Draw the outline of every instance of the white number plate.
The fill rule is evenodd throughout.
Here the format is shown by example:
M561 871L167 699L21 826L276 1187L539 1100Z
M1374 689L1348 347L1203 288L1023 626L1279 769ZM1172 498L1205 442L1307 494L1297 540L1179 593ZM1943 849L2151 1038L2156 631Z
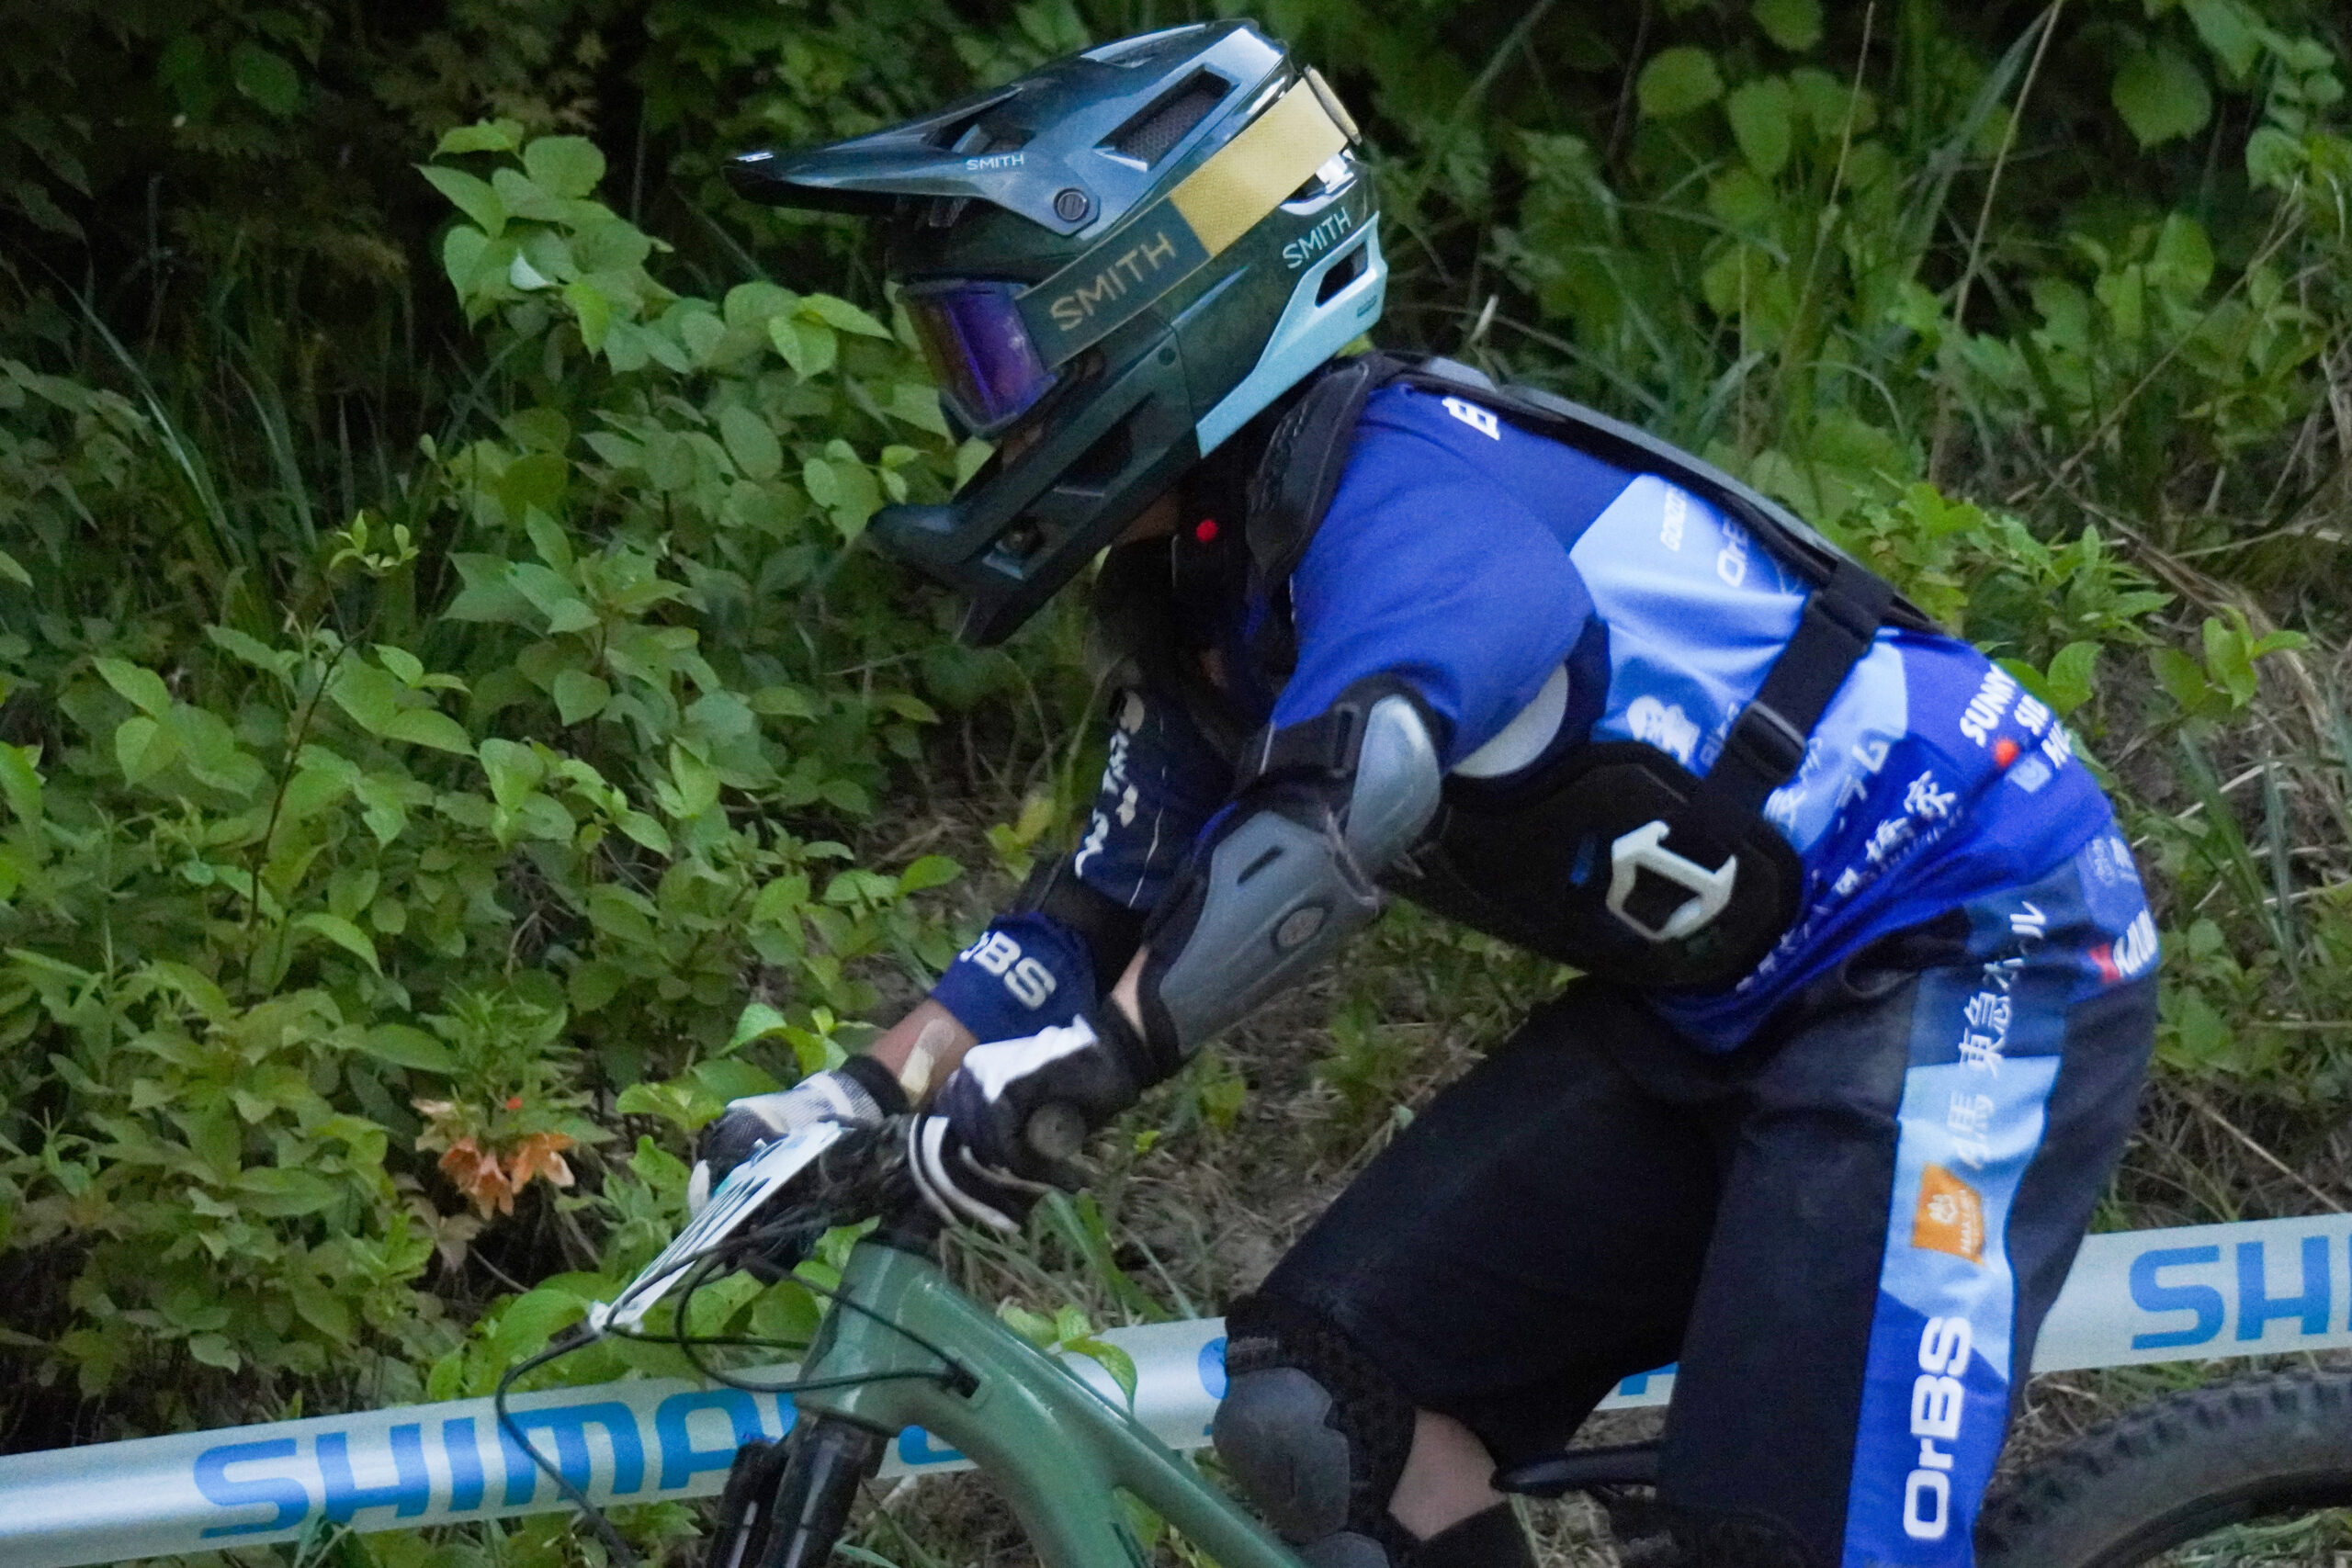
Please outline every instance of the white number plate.
M589 1325L599 1333L637 1327L650 1309L698 1261L841 1136L844 1127L830 1121L806 1128L768 1145L729 1174L705 1208L622 1292L616 1303L595 1303L589 1314Z

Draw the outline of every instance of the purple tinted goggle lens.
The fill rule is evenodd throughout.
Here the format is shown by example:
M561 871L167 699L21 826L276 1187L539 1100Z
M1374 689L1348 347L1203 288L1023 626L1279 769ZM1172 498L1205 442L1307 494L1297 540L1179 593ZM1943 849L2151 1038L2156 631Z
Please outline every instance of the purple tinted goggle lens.
M1007 283L973 283L908 292L903 299L934 373L960 417L978 434L997 431L1034 405L1057 380L1041 359L1013 303L1021 287Z

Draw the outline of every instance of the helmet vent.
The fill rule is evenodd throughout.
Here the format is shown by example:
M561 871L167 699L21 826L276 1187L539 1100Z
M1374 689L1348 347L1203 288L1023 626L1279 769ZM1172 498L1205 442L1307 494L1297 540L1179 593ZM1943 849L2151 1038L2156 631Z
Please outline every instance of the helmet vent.
M1120 130L1104 144L1111 152L1148 167L1157 164L1222 102L1231 89L1227 82L1205 71L1197 73Z
M1355 249L1331 265L1317 287L1316 305L1326 305L1342 290L1365 273L1367 261L1366 246L1359 244Z

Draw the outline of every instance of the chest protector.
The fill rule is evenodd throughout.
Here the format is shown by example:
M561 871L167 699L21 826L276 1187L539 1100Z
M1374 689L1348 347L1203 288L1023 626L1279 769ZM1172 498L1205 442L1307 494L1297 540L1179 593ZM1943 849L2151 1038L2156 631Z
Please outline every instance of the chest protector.
M1883 622L1934 631L1930 619L1777 504L1709 466L1632 427L1536 389L1499 387L1475 370L1441 359L1412 365L1374 355L1336 364L1310 386L1276 426L1250 488L1246 535L1249 551L1274 602L1256 651L1269 679L1284 677L1295 658L1287 583L1333 500L1364 401L1381 386L1398 381L1476 404L1520 427L1589 453L1631 472L1653 474L1703 500L1747 530L1779 560L1815 583L1796 631L1736 720L1703 779L1659 748L1643 742L1601 742L1573 748L1506 778L1449 777L1442 807L1424 840L1382 877L1396 893L1487 933L1589 972L1641 987L1716 990L1747 975L1782 937L1803 907L1804 873L1797 852L1761 811L1768 797L1801 769L1813 728ZM1311 721L1275 737L1275 749L1313 745Z

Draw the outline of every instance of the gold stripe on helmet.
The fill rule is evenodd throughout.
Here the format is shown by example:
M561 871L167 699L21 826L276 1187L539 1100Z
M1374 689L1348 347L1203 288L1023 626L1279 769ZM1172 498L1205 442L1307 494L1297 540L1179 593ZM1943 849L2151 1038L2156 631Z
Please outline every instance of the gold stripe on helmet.
M1228 247L1304 185L1324 163L1348 146L1349 135L1327 109L1313 84L1302 77L1282 97L1172 190L1169 198L1212 257Z

